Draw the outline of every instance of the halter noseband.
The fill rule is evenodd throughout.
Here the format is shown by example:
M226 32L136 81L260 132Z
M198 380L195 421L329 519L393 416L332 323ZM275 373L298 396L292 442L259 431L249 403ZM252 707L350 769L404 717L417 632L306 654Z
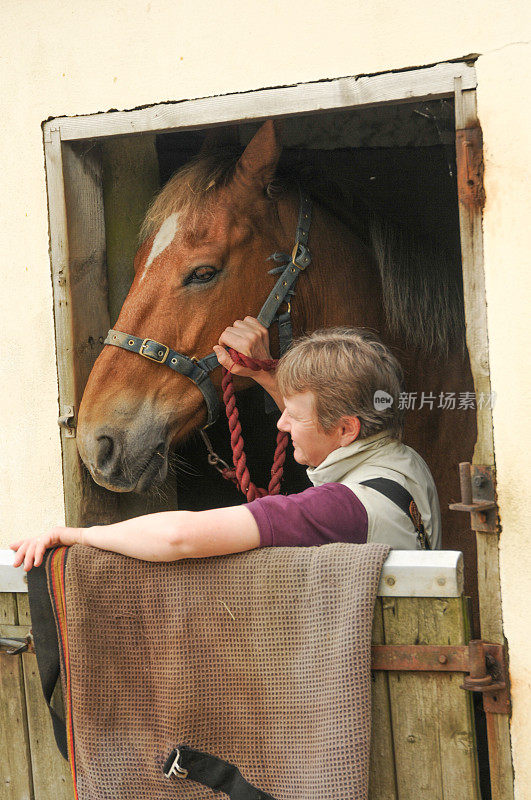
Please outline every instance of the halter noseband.
M213 424L219 415L219 402L216 389L210 378L210 374L219 364L214 352L200 359L182 354L152 339L139 337L112 329L108 332L104 344L118 347L138 354L156 363L165 365L174 371L189 378L201 392L206 403L208 416L205 428ZM274 321L278 322L279 334L280 356L288 349L292 341L291 308L289 300L287 310L279 315L278 310L286 298L293 296L296 282L300 274L311 262L311 257L308 247L308 242L312 207L310 197L300 190L300 203L298 223L295 242L289 261L285 267L275 268L270 272L275 273L282 272L262 307L256 319L268 329ZM269 259L278 260L284 254L274 253Z

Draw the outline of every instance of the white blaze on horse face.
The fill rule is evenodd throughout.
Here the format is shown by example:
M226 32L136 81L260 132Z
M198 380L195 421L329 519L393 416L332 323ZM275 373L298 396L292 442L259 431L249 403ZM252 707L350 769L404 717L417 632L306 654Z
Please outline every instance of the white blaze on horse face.
M149 268L153 262L172 242L177 231L178 213L173 213L164 221L156 235L149 255L146 261L140 280L140 283L144 278Z

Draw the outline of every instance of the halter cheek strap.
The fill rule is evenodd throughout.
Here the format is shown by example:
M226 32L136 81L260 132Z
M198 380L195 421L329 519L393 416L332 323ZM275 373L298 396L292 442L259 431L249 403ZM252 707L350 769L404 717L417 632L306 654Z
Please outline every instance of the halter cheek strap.
M308 196L301 194L296 241L290 259L262 307L257 318L260 323L269 328L276 316L279 308L287 296L291 293L300 274L312 262L308 246L309 233L311 222L311 201Z
M273 254L272 258L280 257L288 262L285 267L274 269L275 273L281 271L279 278L262 307L257 318L267 329L274 321L278 321L279 331L280 354L285 353L292 341L291 310L289 300L287 311L279 315L278 310L287 299L293 296L295 285L300 274L312 262L308 244L312 206L309 196L300 191L300 204L296 240L290 257L279 254ZM212 425L219 415L219 402L216 390L208 374L220 364L214 352L201 359L190 357L152 339L139 337L112 329L108 332L104 344L118 347L136 353L149 360L168 367L192 380L201 392L206 404L208 415L205 427Z

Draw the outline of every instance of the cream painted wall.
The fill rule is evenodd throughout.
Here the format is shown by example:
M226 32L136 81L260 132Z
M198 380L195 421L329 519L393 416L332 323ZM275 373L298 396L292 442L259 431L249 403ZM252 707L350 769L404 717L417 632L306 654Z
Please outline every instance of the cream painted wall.
M518 798L531 797L531 767L529 702L531 698L531 641L529 635L529 613L526 601L531 589L531 500L525 481L531 466L531 390L529 349L531 293L531 185L530 110L524 99L529 92L529 84L515 76L530 75L530 45L518 45L491 53L480 59L478 96L479 114L485 141L485 179L487 200L484 219L485 266L492 389L498 393L494 409L495 453L502 527L500 551L504 630L508 640L513 703L512 739Z
M0 413L4 424L0 440L0 544L22 535L39 533L63 517L59 434L56 426L57 396L41 122L48 117L79 114L320 79L425 65L477 53L479 113L485 136L486 165L485 256L493 389L499 393L494 412L496 454L502 519L501 556L504 623L510 646L514 712L512 728L517 798L531 797L531 718L527 712L531 685L531 649L524 598L531 597L530 498L521 476L531 474L530 382L528 369L527 322L530 304L531 200L530 112L527 103L531 62L531 23L528 0L480 0L436 2L369 0L303 1L249 0L245 3L197 0L81 0L74 4L57 0L3 0L0 40L1 111L0 126L0 161L3 189L1 242L5 261L0 307L3 331L0 353Z

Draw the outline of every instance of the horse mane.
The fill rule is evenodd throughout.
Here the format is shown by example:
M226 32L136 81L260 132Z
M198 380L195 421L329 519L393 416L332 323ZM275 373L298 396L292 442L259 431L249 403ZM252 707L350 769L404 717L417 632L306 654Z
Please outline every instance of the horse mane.
M383 300L388 327L392 333L403 337L407 346L420 348L423 352L447 355L452 345L463 349L465 326L463 290L459 259L440 244L378 216L372 216L370 223L371 242L381 277Z
M206 212L214 206L219 189L230 183L241 151L233 148L226 148L206 154L200 154L183 166L175 173L154 198L147 211L139 232L140 241L145 240L159 228L167 217L174 213L185 213L193 218Z
M276 177L266 190L267 197L274 203L284 194L303 184L314 200L358 235L373 251L381 281L385 314L388 327L393 335L403 339L406 345L427 352L448 353L452 345L464 346L464 311L462 283L458 258L445 250L441 243L432 241L428 237L369 211L362 198L347 198L343 190L311 165L300 163L287 165L281 161ZM153 234L172 213L186 213L190 225L214 208L219 191L230 183L241 152L241 148L225 147L195 157L176 172L155 197L148 209L140 230L141 242Z
M141 243L156 231L172 213L184 213L194 218L207 212L214 206L220 189L230 183L242 150L231 146L225 147L196 156L176 171L154 198L147 210L139 232L139 242ZM329 183L323 197L317 197L314 179L308 180L308 166L288 167L281 164L274 179L266 188L266 197L275 203L284 194L291 190L296 190L301 182L320 203L327 206L326 195L333 194L335 186ZM336 203L332 212L341 217L341 204ZM193 224L193 219L188 221Z

